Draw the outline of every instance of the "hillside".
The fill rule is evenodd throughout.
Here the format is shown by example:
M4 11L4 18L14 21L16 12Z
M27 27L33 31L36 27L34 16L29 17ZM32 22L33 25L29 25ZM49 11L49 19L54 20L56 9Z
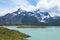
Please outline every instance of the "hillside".
M30 36L20 32L15 30L10 30L6 28L0 27L0 40L24 40L29 37L30 37Z

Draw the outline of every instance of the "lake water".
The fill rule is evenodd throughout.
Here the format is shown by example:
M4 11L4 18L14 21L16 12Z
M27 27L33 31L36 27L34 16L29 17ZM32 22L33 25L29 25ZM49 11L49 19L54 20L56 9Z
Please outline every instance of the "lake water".
M15 26L9 27L8 26L6 27L12 30L13 28L13 30L17 30L21 32L25 33L31 36L31 37L27 39L30 40L60 40L60 27L54 27L42 28L19 28L13 27Z

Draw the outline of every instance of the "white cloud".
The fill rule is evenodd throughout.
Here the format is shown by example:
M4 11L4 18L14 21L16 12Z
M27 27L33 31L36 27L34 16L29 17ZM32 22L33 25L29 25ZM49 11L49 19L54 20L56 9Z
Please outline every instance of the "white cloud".
M55 0L51 0L49 3L48 0L39 0L41 1L37 4L37 8L44 8L48 9L56 5L55 2Z
M4 8L4 6L0 6L0 10L1 8L0 12L0 16L5 15L7 13L9 13L15 11L19 8L23 9L24 10L31 11L29 10L34 10L36 8L34 6L30 4L27 0L9 0L12 2L8 4L8 1L7 3L7 7L6 4ZM5 0L0 0L0 2L3 2Z
M57 11L60 11L60 0L39 0L38 5L37 3L36 8L40 8L41 11L47 11L52 15L50 16L54 16L54 13L56 15L60 15L60 12ZM57 12L58 12L58 13L57 14Z
M30 4L27 0L10 0L14 3L12 5L18 6L17 7L22 9L24 10L31 11L29 10L34 10L36 8L34 6Z
M60 9L60 0L39 0L36 6L31 5L27 0L10 0L11 2L11 4L10 2L8 6L4 7L0 6L0 15L6 15L4 14L9 13L15 11L19 8L23 9L24 10L31 11L29 10L34 10L40 8L40 10L45 10L43 11L47 10L51 10L51 8L54 9L51 7L57 6L59 11ZM5 0L0 0L0 2L4 1ZM9 6L10 4L10 7L7 7ZM8 3L7 2L7 4L8 4Z

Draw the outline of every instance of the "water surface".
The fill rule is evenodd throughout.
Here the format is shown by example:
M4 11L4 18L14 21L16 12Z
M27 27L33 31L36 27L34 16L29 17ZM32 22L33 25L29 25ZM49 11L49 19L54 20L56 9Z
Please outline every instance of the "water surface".
M14 26L8 27L8 26L6 27L10 29L13 30L11 29L17 30L21 32L25 33L31 36L29 39L30 40L60 40L60 27L54 27L42 28L17 28Z

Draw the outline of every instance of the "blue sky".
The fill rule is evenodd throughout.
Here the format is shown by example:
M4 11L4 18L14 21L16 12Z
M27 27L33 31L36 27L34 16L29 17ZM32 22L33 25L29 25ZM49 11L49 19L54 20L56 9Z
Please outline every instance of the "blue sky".
M53 10L55 8L57 8L58 6L58 11L56 10L55 9L53 13L53 14L57 14L54 12L57 11L58 12L60 9L60 0L0 0L0 16L7 14L5 13L10 13L17 10L19 8L23 9L24 10L29 11L33 10L40 9L43 11L47 10L48 11L52 12L51 9ZM60 13L58 13L58 14L59 14ZM51 13L51 15L52 15L52 14ZM53 8L53 7L54 7L54 8Z
M27 0L30 4L36 6L39 0Z

